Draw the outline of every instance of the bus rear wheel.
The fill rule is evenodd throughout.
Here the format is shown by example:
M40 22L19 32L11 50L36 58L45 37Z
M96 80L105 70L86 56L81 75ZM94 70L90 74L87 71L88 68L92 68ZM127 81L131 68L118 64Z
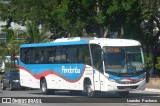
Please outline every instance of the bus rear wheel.
M48 91L46 80L44 78L41 82L41 91L43 95L48 95L49 93L49 89Z

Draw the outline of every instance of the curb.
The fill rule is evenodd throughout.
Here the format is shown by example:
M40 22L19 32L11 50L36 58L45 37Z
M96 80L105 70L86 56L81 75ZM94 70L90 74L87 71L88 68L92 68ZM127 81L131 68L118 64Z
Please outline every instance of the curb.
M143 91L154 92L159 92L160 94L160 89L147 88Z

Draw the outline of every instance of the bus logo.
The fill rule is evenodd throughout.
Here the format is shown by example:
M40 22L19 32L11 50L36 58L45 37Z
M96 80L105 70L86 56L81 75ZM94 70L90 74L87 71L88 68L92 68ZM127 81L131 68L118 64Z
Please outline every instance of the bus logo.
M62 66L62 73L71 73L69 74L76 73L80 73L80 69L79 68L78 69L76 65L76 67L71 67L73 66L68 67Z

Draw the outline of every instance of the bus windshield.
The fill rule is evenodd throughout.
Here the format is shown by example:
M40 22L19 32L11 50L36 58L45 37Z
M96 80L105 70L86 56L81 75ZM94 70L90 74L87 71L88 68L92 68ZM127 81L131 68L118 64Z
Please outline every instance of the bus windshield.
M106 73L110 72L118 74L130 74L134 73L134 74L138 72L144 71L144 62L142 50L140 46L133 46L129 47L105 47L103 48L104 52L105 67Z

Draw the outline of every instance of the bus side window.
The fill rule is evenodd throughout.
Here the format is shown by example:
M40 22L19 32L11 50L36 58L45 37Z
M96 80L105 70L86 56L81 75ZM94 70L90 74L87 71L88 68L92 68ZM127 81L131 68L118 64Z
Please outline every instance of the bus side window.
M67 59L67 55L66 57L68 50L66 49L68 48L64 46L63 48L62 46L61 53L61 61L62 63L66 63Z
M20 59L24 64L25 62L25 51L22 47L20 51Z
M83 55L84 63L88 65L91 65L91 61L90 56L89 49L88 45L84 45L86 46L83 46Z
M37 48L35 48L35 63L40 63L39 58L39 49Z
M71 46L68 48L67 61L69 63L76 63L76 58L79 58L75 56L77 55L76 54L77 48L72 46Z
M20 57L21 61L27 64L29 64L31 61L31 50L30 52L29 48L22 48L21 51Z
M61 63L61 46L57 46L56 49L56 51L55 54L56 52L55 57L55 63Z
M77 54L76 55L78 63L84 63L83 60L82 55L83 57L83 51L81 46L77 46L78 50L77 48Z
M47 63L54 63L55 61L55 47L50 47L49 49L48 47L47 54Z
M25 63L29 63L30 61L30 53L29 49L26 49L25 54L26 55L25 58Z
M45 48L41 48L40 51L40 63L46 63L46 52Z

